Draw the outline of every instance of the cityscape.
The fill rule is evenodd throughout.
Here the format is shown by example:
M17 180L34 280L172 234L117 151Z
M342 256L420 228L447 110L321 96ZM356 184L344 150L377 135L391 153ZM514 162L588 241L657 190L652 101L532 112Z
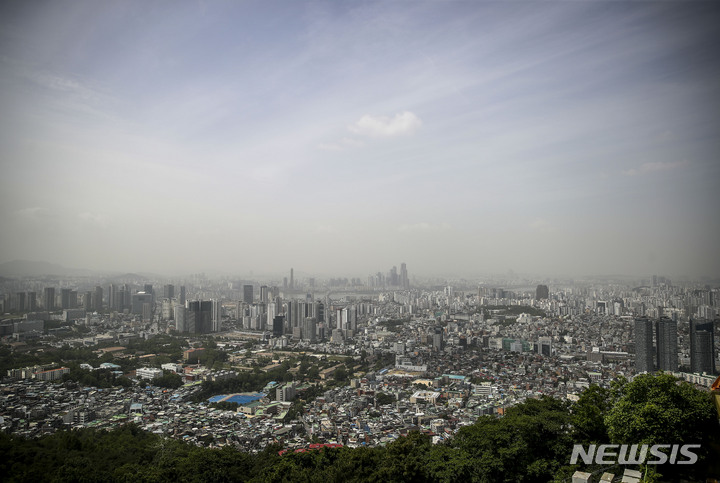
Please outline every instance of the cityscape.
M720 3L707 1L385 1L272 0L169 2L67 0L63 2L0 2L0 445L2 481L504 482L537 481L584 483L720 481L720 276L718 200L720 121L715 101L720 97Z
M434 444L442 444L483 416L501 417L513 406L545 396L575 402L590 385L608 388L618 379L662 370L708 393L716 377L720 287L703 284L676 284L666 277L653 275L639 281L506 279L502 282L456 280L433 285L420 281L404 262L364 278L299 278L292 267L281 280L211 279L199 273L179 280L145 279L141 275L4 277L0 332L4 354L0 424L3 432L35 438L69 428L117 428L132 421L145 431L208 448L231 447L254 454L279 443L285 451L300 451L318 443L353 448L386 445L416 430L430 435ZM37 360L43 363L11 365L12 360Z

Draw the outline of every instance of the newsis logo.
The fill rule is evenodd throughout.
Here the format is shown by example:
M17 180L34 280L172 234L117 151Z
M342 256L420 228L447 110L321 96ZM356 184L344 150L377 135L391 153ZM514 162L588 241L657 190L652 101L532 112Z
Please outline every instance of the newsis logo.
M586 448L582 445L574 445L570 463L576 465L579 457L585 464L611 465L615 464L626 465L633 465L646 464L661 465L666 463L684 465L690 465L697 462L698 456L693 452L693 448L701 448L700 444L671 445L667 444L643 445L630 445L604 444L599 446L592 444ZM654 459L648 460L648 451ZM669 450L669 454L665 450Z

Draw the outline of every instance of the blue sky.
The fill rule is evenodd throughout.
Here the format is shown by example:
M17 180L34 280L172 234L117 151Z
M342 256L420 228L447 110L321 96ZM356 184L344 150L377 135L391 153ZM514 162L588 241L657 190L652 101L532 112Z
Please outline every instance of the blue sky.
M702 2L461 2L369 2L4 2L0 12L0 224L0 261L35 258L77 267L177 273L218 270L233 273L285 271L291 266L306 273L363 276L405 261L417 275L515 272L550 276L598 274L717 276L720 271L715 242L720 234L717 193L720 122L717 106L720 92L720 6Z

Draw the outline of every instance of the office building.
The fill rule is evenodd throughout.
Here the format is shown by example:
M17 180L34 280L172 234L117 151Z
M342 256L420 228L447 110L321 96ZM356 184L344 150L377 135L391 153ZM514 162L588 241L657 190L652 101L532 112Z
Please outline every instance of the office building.
M45 287L43 293L43 306L46 311L51 311L55 310L55 287Z
M281 315L278 315L273 318L272 328L273 332L273 337L279 337L283 335L285 321L285 317Z
M187 303L187 310L185 314L186 319L183 326L187 327L187 332L199 334L206 334L212 332L213 326L213 301L191 301Z
M409 285L409 281L406 263L402 262L404 263L401 263L400 276L400 284L403 289L408 290L410 286Z
M253 289L253 285L243 285L243 302L250 304L252 304L254 300Z
M96 286L94 291L93 298L92 302L93 310L99 311L103 309L103 288L100 286Z
M645 372L654 372L653 329L653 325L651 320L646 317L640 317L635 319L634 324L634 333L636 353L636 372L640 373Z
M537 286L536 291L536 300L547 300L549 297L549 289L547 285L542 285L542 284Z
M170 284L166 284L163 288L163 298L168 299L173 299L175 296L175 289L174 285Z
M302 339L311 343L316 343L316 327L317 323L315 318L311 317L306 317L303 324L302 333Z
M698 373L704 373L715 374L714 334L714 321L698 320L690 319L690 352L691 372Z
M666 372L675 372L678 368L677 328L677 323L667 317L663 317L656 321L656 341L657 369Z
M432 342L433 350L440 351L443 349L443 327L434 327L432 337Z
M144 315L145 305L146 305L152 309L153 303L153 298L152 294L144 292L139 292L132 295L131 302L131 313L137 315Z

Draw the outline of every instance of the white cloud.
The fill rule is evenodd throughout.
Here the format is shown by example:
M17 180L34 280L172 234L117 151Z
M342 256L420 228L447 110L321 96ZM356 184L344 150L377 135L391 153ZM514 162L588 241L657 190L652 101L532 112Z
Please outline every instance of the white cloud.
M623 171L622 173L627 176L632 176L654 172L671 170L680 168L689 164L687 160L672 162L650 162L642 164L640 167Z
M394 117L364 115L355 123L347 128L352 132L359 135L374 137L390 137L408 135L412 134L420 128L422 124L421 118L409 111L396 114Z
M22 218L31 219L46 219L51 217L51 213L47 208L41 207L29 207L18 210L14 213Z
M425 222L422 222L414 224L403 224L398 227L398 231L406 233L411 232L419 233L420 232L432 232L445 231L449 229L450 225L445 223L439 224L433 224Z
M102 214L98 214L87 212L83 212L78 215L78 217L82 223L91 226L99 227L103 228L108 225L108 219L106 215Z

